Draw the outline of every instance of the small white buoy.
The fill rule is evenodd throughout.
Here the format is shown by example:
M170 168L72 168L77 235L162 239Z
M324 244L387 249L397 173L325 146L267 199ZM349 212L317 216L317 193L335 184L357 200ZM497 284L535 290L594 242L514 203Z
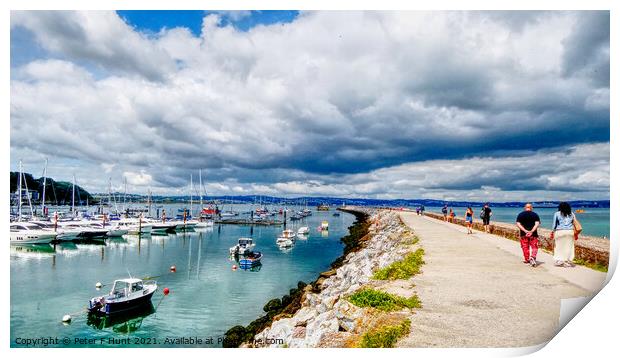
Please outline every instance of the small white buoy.
M96 283L96 288L99 289L102 287L102 284L99 282Z
M62 317L62 322L65 323L70 323L72 319L72 317L71 316L67 314Z

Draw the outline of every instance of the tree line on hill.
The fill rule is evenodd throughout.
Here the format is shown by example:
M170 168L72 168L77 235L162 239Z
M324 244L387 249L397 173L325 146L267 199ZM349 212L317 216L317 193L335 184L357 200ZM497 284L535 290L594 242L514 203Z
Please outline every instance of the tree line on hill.
M51 205L71 205L72 199L73 184L65 181L56 181L48 176L45 180L45 202ZM29 173L24 173L24 180L22 183L22 189L25 190L27 186L29 191L34 191L38 193L38 198L41 198L43 194L44 181L43 177L36 179ZM92 195L78 185L75 185L75 201L76 205L84 204L88 201L89 204L95 204L96 201ZM18 182L19 172L10 172L10 192L15 194L18 190ZM41 203L40 199L35 202Z

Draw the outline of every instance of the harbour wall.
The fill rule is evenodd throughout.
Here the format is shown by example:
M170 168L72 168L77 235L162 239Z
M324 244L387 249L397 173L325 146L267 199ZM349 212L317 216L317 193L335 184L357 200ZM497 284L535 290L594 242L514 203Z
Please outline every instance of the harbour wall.
M592 236L580 235L578 239L575 243L575 258L582 260L591 264L597 264L608 267L609 262L610 240ZM519 231L514 224L491 221L490 228L490 233L496 235L516 241L520 240L519 235ZM545 250L553 252L554 247L554 242L550 237L551 230L540 228L538 229L539 237L539 247ZM423 215L440 220L444 220L443 214L425 211ZM481 220L474 219L473 226L474 229L483 231L484 227ZM466 226L466 221L462 218L455 217L452 222L457 225Z

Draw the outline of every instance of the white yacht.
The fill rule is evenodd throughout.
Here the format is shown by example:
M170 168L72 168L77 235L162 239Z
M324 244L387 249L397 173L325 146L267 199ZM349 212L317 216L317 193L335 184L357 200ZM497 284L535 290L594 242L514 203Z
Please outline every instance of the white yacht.
M301 226L297 231L297 236L304 235L306 235L310 233L309 227L305 226Z
M10 244L48 244L55 240L58 234L52 231L41 229L41 227L35 224L26 222L15 222L10 225Z
M103 230L107 230L106 235L106 236L111 237L119 237L123 235L128 234L129 230L121 227L117 224L111 224L103 225L103 223L95 222L89 224L90 227Z
M63 228L58 225L48 221L31 221L29 222L39 226L42 230L51 231L55 232L57 234L56 241L71 241L77 238L82 231L83 230L71 228Z

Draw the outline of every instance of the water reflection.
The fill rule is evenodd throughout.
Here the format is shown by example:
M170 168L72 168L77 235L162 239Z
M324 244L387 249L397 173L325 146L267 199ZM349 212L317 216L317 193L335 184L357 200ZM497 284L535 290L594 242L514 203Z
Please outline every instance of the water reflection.
M126 334L135 332L140 328L144 319L154 313L155 313L155 308L152 303L149 302L149 304L127 312L114 315L99 315L91 313L88 314L86 324L98 330L104 330L110 327L112 332Z
M41 258L50 257L54 255L55 251L54 247L50 244L26 244L22 245L10 245L10 252L12 256L22 257L27 258Z

